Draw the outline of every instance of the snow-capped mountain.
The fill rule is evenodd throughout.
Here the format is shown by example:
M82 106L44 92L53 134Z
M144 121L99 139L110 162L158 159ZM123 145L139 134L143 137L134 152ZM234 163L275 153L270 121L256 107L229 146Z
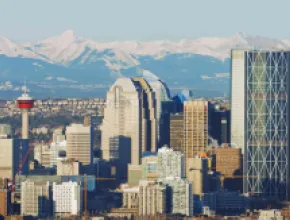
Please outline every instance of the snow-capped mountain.
M10 57L19 57L30 58L41 59L41 57L37 55L37 54L30 50L25 49L22 45L17 44L8 39L4 37L0 37L0 55L4 55Z
M234 48L248 48L281 49L290 48L289 40L282 41L256 36L247 36L243 33L239 33L227 38L220 38L216 37L208 38L202 38L194 40L182 40L178 42L174 42L166 40L162 41L143 42L135 41L125 41L103 42L99 42L75 36L74 32L71 29L58 36L56 36L34 43L26 43L22 46L28 50L45 57L49 60L61 64L67 64L82 56L81 62L93 61L92 57L96 57L96 54L109 50L115 54L115 59L126 63L139 64L137 60L133 57L144 56L152 56L159 59L169 54L196 54L209 56L223 60L229 57L229 51Z
M210 91L209 87L216 94L218 90L222 94L228 91L229 86L230 50L235 48L250 49L290 49L290 40L281 40L271 39L259 36L251 36L241 33L226 38L216 37L210 37L191 40L182 40L178 42L163 40L146 42L134 41L124 41L100 42L76 36L71 29L59 35L35 42L29 42L22 44L16 43L4 37L0 37L0 86L8 81L14 86L18 87L25 78L35 87L31 90L46 94L48 90L52 92L62 88L70 94L74 94L71 90L75 89L76 93L86 90L92 91L97 88L109 86L118 76L137 76L141 69L149 70L172 87L178 89L189 88L197 90ZM9 90L9 86L5 86L5 91Z

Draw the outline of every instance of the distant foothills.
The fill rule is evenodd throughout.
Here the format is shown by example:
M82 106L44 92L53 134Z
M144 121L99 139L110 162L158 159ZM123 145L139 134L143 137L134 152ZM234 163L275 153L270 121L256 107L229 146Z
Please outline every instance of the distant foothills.
M239 33L227 38L214 37L191 40L182 40L178 42L167 41L169 40L147 42L129 41L99 42L76 36L71 29L61 34L44 40L20 44L0 36L0 99L12 99L20 95L25 80L33 96L37 98L62 98L75 97L80 98L103 97L111 84L119 77L147 76L160 78L168 85L173 94L183 89L192 89L194 97L220 97L229 95L230 69L230 50L235 48L248 49L290 49L290 40L278 40L257 36L249 36Z

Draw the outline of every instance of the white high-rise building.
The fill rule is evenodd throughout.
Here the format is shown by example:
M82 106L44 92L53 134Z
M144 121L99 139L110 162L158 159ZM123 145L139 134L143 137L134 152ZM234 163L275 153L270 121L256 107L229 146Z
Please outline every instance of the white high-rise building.
M92 156L93 146L91 132L91 127L89 126L85 126L82 124L72 124L69 126L67 126L66 131L67 144L66 151L67 149L66 156L68 158L70 158L78 160L80 162L85 165L92 164L92 162L93 154Z
M158 180L160 181L160 182L168 187L170 187L172 193L171 194L171 203L170 212L176 214L182 214L188 216L192 216L193 214L193 202L192 189L192 185L188 180L179 178L168 177L168 178Z
M64 182L60 184L54 183L53 184L53 204L54 202L53 208L54 216L67 216L80 215L82 211L82 188L77 182L73 182L69 181L71 182Z
M245 83L245 50L232 50L231 55L232 60L231 67L231 124L231 142L234 147L241 148L244 153L245 139Z
M128 163L137 165L141 163L141 153L147 151L156 151L156 144L157 140L156 133L156 127L155 96L149 84L142 78L119 78L112 86L107 94L107 98L106 107L104 111L104 118L102 128L102 145L103 159L108 160L112 160L121 158ZM131 155L131 158L125 158Z
M157 158L158 176L159 178L174 177L184 178L185 176L185 159L184 155L180 152L176 151L174 151L166 146L164 146L158 150L158 160Z

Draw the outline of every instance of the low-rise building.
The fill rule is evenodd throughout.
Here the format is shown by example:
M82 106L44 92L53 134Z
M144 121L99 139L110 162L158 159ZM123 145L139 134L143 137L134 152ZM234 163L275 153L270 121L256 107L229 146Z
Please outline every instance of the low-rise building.
M64 182L59 184L55 183L53 183L53 204L54 202L53 208L54 216L62 216L60 217L68 216L66 217L72 216L81 215L82 211L82 186L80 185L76 182L70 182Z
M273 209L275 210L262 210L260 211L258 220L267 220L269 219L282 220L286 219L282 216L281 210L277 210Z
M60 176L68 176L79 175L80 173L80 163L74 159L66 158L58 158L57 161L57 175Z

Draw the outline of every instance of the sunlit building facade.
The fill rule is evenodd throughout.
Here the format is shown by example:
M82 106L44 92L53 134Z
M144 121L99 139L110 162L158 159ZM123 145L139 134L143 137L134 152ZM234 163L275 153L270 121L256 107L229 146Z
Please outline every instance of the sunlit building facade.
M237 121L235 109L241 108L244 112L239 116L240 123L233 125L233 127L244 126L244 135L241 129L242 138L239 147L241 146L244 152L244 194L266 198L276 198L282 200L287 200L289 196L288 187L289 189L289 135L288 131L289 119L289 74L290 52L280 51L248 51L244 52L238 51L233 51L232 56L239 55L240 67L244 66L243 79L236 88L232 84L232 110L232 120ZM237 97L233 96L236 92L242 93L238 104ZM238 73L232 68L233 81ZM232 142L234 136L235 128L232 132ZM240 145L244 142L244 146Z

